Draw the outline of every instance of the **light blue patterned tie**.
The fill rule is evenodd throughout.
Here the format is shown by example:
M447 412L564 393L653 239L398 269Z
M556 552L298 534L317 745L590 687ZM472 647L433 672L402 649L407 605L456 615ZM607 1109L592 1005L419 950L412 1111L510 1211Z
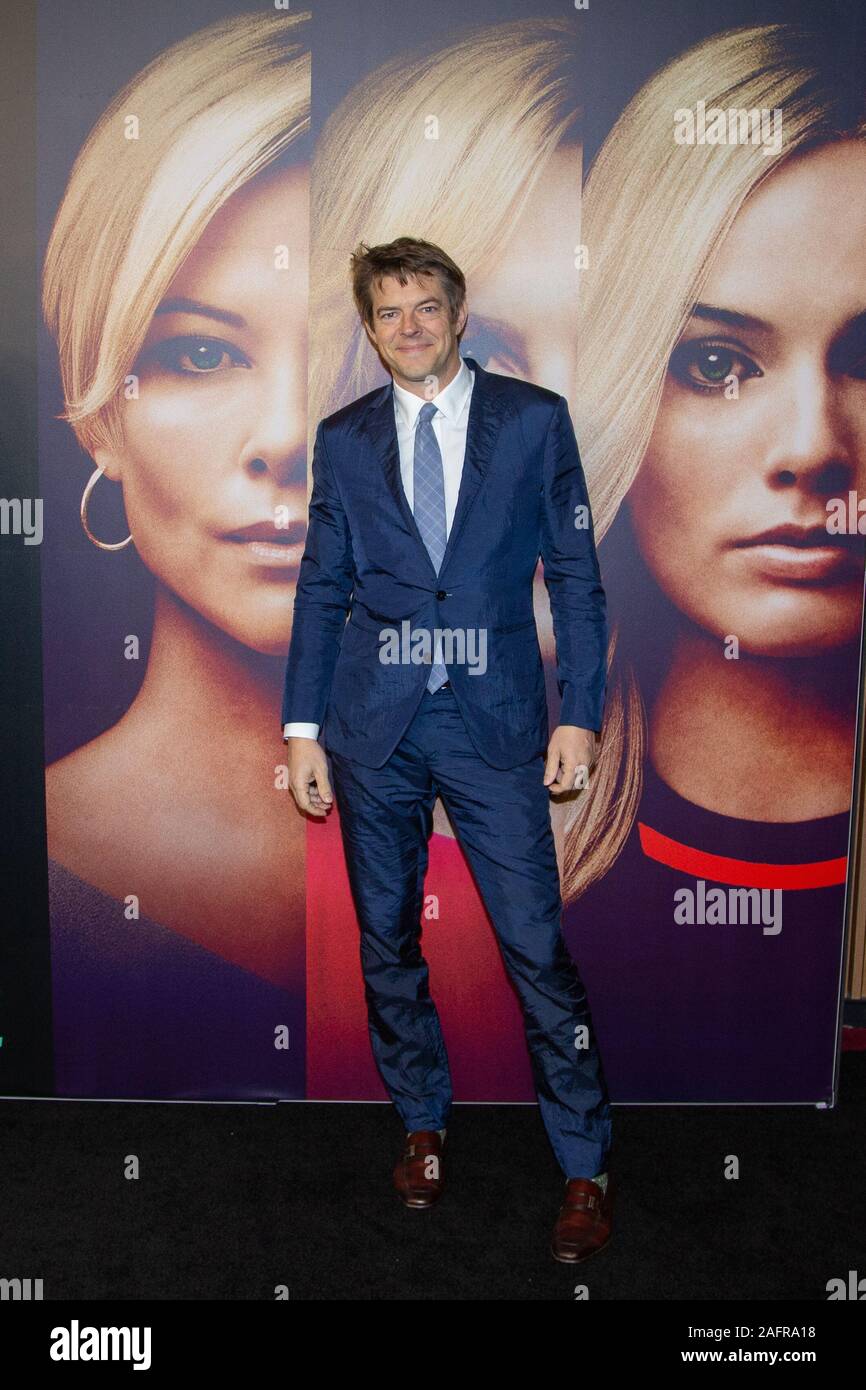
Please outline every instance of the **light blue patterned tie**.
M443 465L440 451L431 420L439 408L431 402L427 402L421 408L416 423L414 450L413 495L413 511L419 530L438 576L446 546L447 536ZM435 692L449 677L443 661L433 659L427 685L428 692ZM433 652L434 658L442 656L441 649Z

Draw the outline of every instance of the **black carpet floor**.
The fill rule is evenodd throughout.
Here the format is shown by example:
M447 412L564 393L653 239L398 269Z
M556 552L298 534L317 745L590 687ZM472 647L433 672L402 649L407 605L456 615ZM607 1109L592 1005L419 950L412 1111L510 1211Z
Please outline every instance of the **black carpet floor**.
M454 1106L448 1137L448 1190L430 1211L405 1210L390 1185L402 1129L390 1105L317 1103L243 1105L5 1100L0 1105L0 1276L43 1280L44 1299L272 1300L281 1285L292 1300L562 1300L583 1284L593 1300L826 1300L827 1280L866 1273L866 1187L863 1177L866 1124L866 1052L842 1054L840 1105L830 1112L807 1107L614 1107L615 1160L619 1183L613 1239L607 1249L575 1269L552 1260L548 1242L563 1186L535 1106ZM729 1155L739 1159L739 1179L724 1178ZM135 1159L139 1176L127 1178Z

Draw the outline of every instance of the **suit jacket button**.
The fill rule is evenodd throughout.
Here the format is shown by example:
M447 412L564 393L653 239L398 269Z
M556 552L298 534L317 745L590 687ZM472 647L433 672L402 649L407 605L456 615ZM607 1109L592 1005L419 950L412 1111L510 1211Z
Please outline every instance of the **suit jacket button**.
M446 591L439 590L436 594L437 600L443 600L447 595Z

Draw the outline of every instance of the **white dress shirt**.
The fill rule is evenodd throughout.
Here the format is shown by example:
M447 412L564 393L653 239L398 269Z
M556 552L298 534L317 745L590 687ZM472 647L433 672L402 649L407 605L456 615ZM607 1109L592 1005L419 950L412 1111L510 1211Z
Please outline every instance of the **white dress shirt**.
M442 454L446 518L446 537L450 534L457 503L463 468L470 403L474 382L474 374L461 357L460 367L451 382L437 395L430 399L439 407L432 420L432 427ZM409 507L413 509L414 487L414 442L418 416L426 400L393 381L395 419L400 457L401 482ZM315 723L294 722L284 725L284 738L299 737L317 738L320 726Z

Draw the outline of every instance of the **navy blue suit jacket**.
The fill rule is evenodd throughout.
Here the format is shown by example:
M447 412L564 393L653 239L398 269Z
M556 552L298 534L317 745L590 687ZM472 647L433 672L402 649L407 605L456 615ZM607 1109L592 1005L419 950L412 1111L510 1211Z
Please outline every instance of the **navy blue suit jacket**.
M465 457L455 513L440 571L436 574L402 487L392 384L379 387L320 421L315 440L309 524L294 605L293 628L285 676L281 723L305 721L319 723L324 746L373 768L389 758L418 708L429 674L430 666L409 658L437 628L457 634L457 647L443 646L451 685L473 746L490 766L509 769L546 752L549 734L544 675L533 610L533 575L541 555L555 633L562 722L600 731L606 687L607 617L584 475L565 397L533 384L489 372L467 357L475 378L469 412ZM399 632L401 661L383 660L385 638Z

